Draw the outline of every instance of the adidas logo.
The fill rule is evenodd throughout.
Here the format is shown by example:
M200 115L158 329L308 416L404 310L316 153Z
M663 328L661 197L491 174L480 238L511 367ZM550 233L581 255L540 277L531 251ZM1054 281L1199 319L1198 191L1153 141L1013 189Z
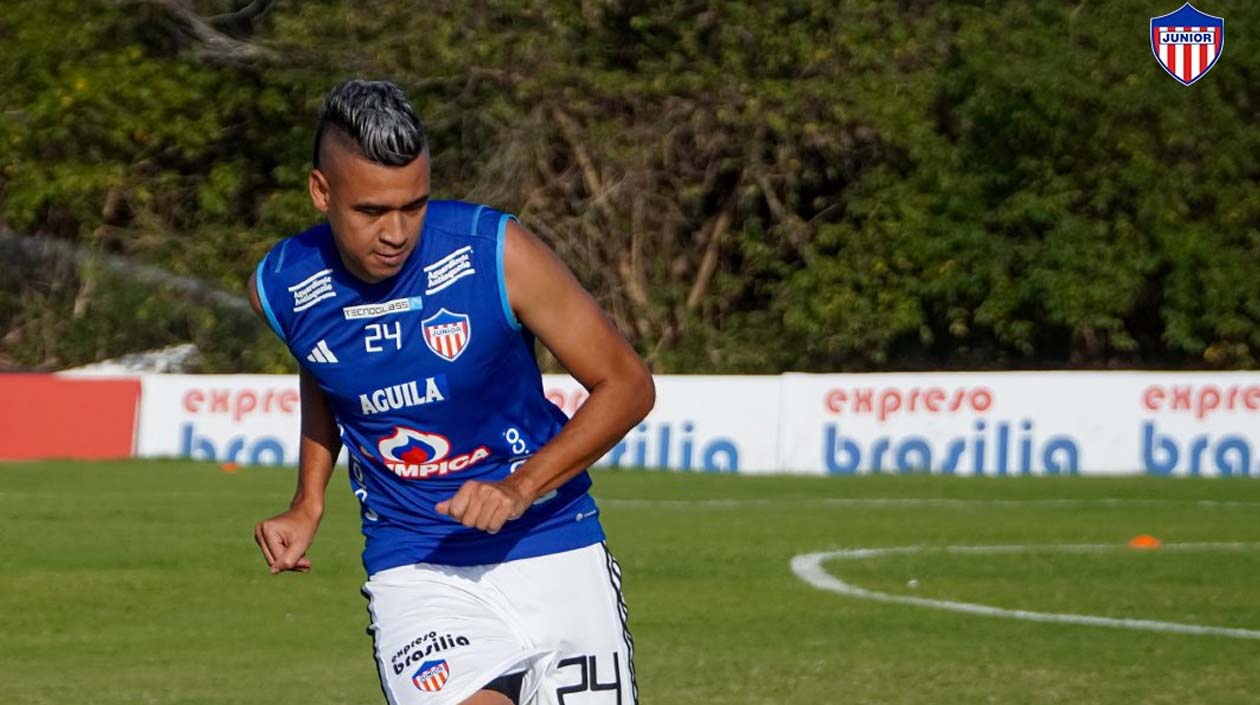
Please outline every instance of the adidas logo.
M340 362L328 346L325 340L321 339L308 355L306 359L311 362L322 363L335 363Z

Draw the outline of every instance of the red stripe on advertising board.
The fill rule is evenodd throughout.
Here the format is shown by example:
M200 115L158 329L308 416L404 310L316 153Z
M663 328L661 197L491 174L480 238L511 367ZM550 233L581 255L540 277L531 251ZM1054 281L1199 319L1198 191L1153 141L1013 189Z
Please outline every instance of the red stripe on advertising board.
M100 459L131 457L134 453L138 407L141 390L139 379L82 379L40 374L0 374L0 455L0 459L32 459L55 458Z

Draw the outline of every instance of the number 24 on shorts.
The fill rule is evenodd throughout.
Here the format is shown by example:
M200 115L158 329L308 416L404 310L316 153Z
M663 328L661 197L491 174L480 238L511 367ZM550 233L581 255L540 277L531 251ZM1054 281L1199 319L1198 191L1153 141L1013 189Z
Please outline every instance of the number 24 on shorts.
M599 682L597 659L596 655L576 656L561 660L558 664L558 669L563 670L575 667L580 668L580 681L576 684L558 687L556 691L557 700L561 705L565 705L565 697L572 694L588 692L606 691L610 690L616 692L616 701L618 705L622 705L621 673L618 653L614 652L612 656L612 664L613 680L603 683Z

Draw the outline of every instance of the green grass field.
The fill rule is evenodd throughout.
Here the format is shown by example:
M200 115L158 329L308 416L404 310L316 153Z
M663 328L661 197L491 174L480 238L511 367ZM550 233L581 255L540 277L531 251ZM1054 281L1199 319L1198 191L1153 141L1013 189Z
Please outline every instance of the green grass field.
M1260 483L1250 480L877 477L844 478L746 477L602 471L595 478L610 545L623 564L644 704L779 703L1072 703L1255 703L1260 696L1260 640L1020 621L875 602L816 589L792 574L793 555L843 548L900 546L1118 544L1145 532L1168 542L1260 542ZM292 470L250 469L227 475L214 465L172 462L0 464L0 704L268 703L382 703L367 638L356 508L339 470L308 575L268 576L252 539L253 523L283 507L292 491ZM1260 546L1137 552L1126 548L1085 553L1045 550L995 555L924 553L825 562L829 573L869 590L1043 612L1063 612L1260 630ZM930 502L876 502L872 499L935 499Z

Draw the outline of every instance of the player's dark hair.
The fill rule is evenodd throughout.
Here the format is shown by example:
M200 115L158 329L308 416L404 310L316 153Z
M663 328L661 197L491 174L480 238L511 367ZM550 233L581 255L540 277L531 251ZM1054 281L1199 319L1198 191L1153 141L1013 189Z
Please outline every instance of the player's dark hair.
M389 166L402 166L410 163L426 149L427 142L423 129L407 94L394 83L386 81L368 81L355 79L343 82L332 89L322 107L314 143L313 164L317 169L320 165L320 145L327 133L336 132L358 147L361 155L371 162Z

